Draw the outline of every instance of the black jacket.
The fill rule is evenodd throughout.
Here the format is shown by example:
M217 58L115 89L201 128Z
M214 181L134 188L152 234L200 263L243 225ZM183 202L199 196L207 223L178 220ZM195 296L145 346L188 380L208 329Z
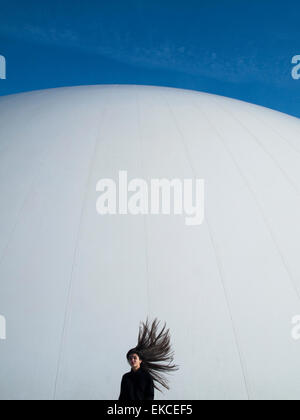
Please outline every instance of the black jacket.
M144 369L141 367L136 371L131 370L131 371L123 375L121 385L121 390L119 398L119 401L128 401L137 400L141 401L146 400L154 400L154 389L153 380L149 372Z

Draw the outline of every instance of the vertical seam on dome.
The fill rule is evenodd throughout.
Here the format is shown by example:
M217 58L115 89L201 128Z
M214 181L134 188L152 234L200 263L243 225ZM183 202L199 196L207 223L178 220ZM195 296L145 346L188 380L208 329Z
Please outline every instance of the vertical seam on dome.
M250 115L256 120L270 128L273 132L285 142L294 152L299 153L300 153L300 149L299 149L284 136L281 132L274 128L271 124L267 122L265 118L259 117L258 118L257 113L252 113L248 107L244 112L249 115ZM296 133L296 136L300 137L300 133L299 128L293 128L293 129ZM297 118L287 114L285 114L290 118ZM275 110L271 110L271 112L278 112ZM216 99L215 97L212 99Z
M37 168L32 177L32 179L29 184L29 187L27 191L24 195L24 198L17 212L14 223L8 235L8 238L2 252L0 256L0 267L1 267L10 244L13 238L13 236L18 225L20 220L20 216L22 215L24 206L25 206L27 201L32 193L33 188L36 182L36 175L39 171L39 169L43 162L44 157L47 155L52 146L52 143L50 143L50 146L44 148L40 155L38 159L39 163L37 164ZM45 112L44 107L43 110L36 115L36 114L32 117L26 125L27 128L33 120L37 117L42 116ZM40 108L38 105L34 107L29 111L33 111ZM52 102L51 105L52 108ZM47 95L42 95L45 96Z
M254 199L255 202L263 220L268 231L270 235L276 249L280 257L284 267L290 280L290 282L299 300L300 300L300 293L297 285L294 280L293 276L285 260L285 258L278 244L275 236L266 216L263 209L258 200L254 191L248 181L246 176L243 173L240 167L228 146L227 146L226 142L223 137L217 129L211 124L210 120L206 117L211 127L216 133L221 140L224 147L234 164L250 193ZM200 107L196 106L198 109Z
M271 125L264 119L261 119L259 118L255 115L251 113L252 116L258 121L259 121L263 124L264 124L268 127L279 137L286 142L293 151L299 154L300 152L300 150L291 143L281 132L276 129ZM300 132L296 135L300 137ZM249 115L250 113L248 110L246 111ZM295 131L298 131L296 128Z
M210 239L215 256L215 258L217 265L219 276L223 290L226 303L230 319L231 319L232 330L234 335L235 342L238 353L241 370L243 377L245 390L249 401L250 399L250 392L246 372L246 364L239 344L238 335L235 325L231 309L230 302L228 294L226 287L221 263L218 255L214 238L211 227L209 221L208 216L206 216L206 220ZM180 137L189 163L192 171L195 178L197 177L196 171L193 164L185 141L184 136L180 128L175 115L168 101L165 96L165 101L173 118L178 132Z
M143 215L143 221L145 240L145 250L146 272L146 279L147 301L147 313L150 317L150 297L149 276L149 262L148 241L148 233L146 215ZM138 131L138 135L140 148L141 164L141 170L142 172L144 165L143 167L142 139L141 120L140 109L139 96L139 92L136 88L136 101L137 113Z
M100 133L100 122L102 118L107 107L107 103L102 109L100 120L98 124L96 137L95 142L93 149L92 154L88 168L88 173L83 194L83 200L79 220L77 232L75 245L73 255L70 278L67 293L66 304L63 324L61 336L60 340L59 353L56 372L54 386L54 390L53 399L56 400L57 394L58 381L62 363L64 346L66 338L67 326L68 321L70 312L71 302L73 283L73 277L75 264L77 257L79 240L84 210L86 205L86 201L88 193L88 188L97 148L99 143Z
M273 157L272 153L268 151L255 134L243 123L238 119L236 118L234 114L227 109L225 108L218 102L213 99L214 103L221 109L234 119L237 123L249 133L250 137L252 137L258 145L270 159L274 162L275 166L277 166L282 173L283 175L291 185L298 195L300 196L300 191L298 187L282 167L275 157Z

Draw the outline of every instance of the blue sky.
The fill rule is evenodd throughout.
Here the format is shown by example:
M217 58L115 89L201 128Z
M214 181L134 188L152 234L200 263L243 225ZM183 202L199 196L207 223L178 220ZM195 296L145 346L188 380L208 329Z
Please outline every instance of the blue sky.
M292 67L291 58L300 54L300 2L295 0L107 0L42 0L14 0L6 1L0 0L0 55L5 56L7 65L7 80L0 80L0 95L64 86L100 84L140 84L170 86L208 92L235 98L265 106L300 117L300 80L294 80L291 76Z

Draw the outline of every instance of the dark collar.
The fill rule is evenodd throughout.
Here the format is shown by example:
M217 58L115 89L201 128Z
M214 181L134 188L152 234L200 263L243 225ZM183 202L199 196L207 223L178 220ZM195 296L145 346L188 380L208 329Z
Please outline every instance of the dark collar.
M131 373L135 374L141 372L142 371L142 367L141 367L135 371L131 368Z

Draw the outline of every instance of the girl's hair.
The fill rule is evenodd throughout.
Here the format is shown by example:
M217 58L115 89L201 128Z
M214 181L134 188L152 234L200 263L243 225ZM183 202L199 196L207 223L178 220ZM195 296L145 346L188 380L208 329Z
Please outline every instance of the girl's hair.
M142 323L142 327L139 328L138 343L136 347L129 350L126 356L127 360L131 354L136 353L142 361L141 367L149 372L154 382L154 386L157 390L161 391L155 383L158 383L169 390L168 381L158 372L164 372L168 373L171 371L178 370L178 366L172 364L174 352L171 350L169 329L165 330L166 326L166 322L159 333L157 333L159 322L156 317L150 326L147 317L146 323ZM159 362L168 362L168 364L163 364Z

